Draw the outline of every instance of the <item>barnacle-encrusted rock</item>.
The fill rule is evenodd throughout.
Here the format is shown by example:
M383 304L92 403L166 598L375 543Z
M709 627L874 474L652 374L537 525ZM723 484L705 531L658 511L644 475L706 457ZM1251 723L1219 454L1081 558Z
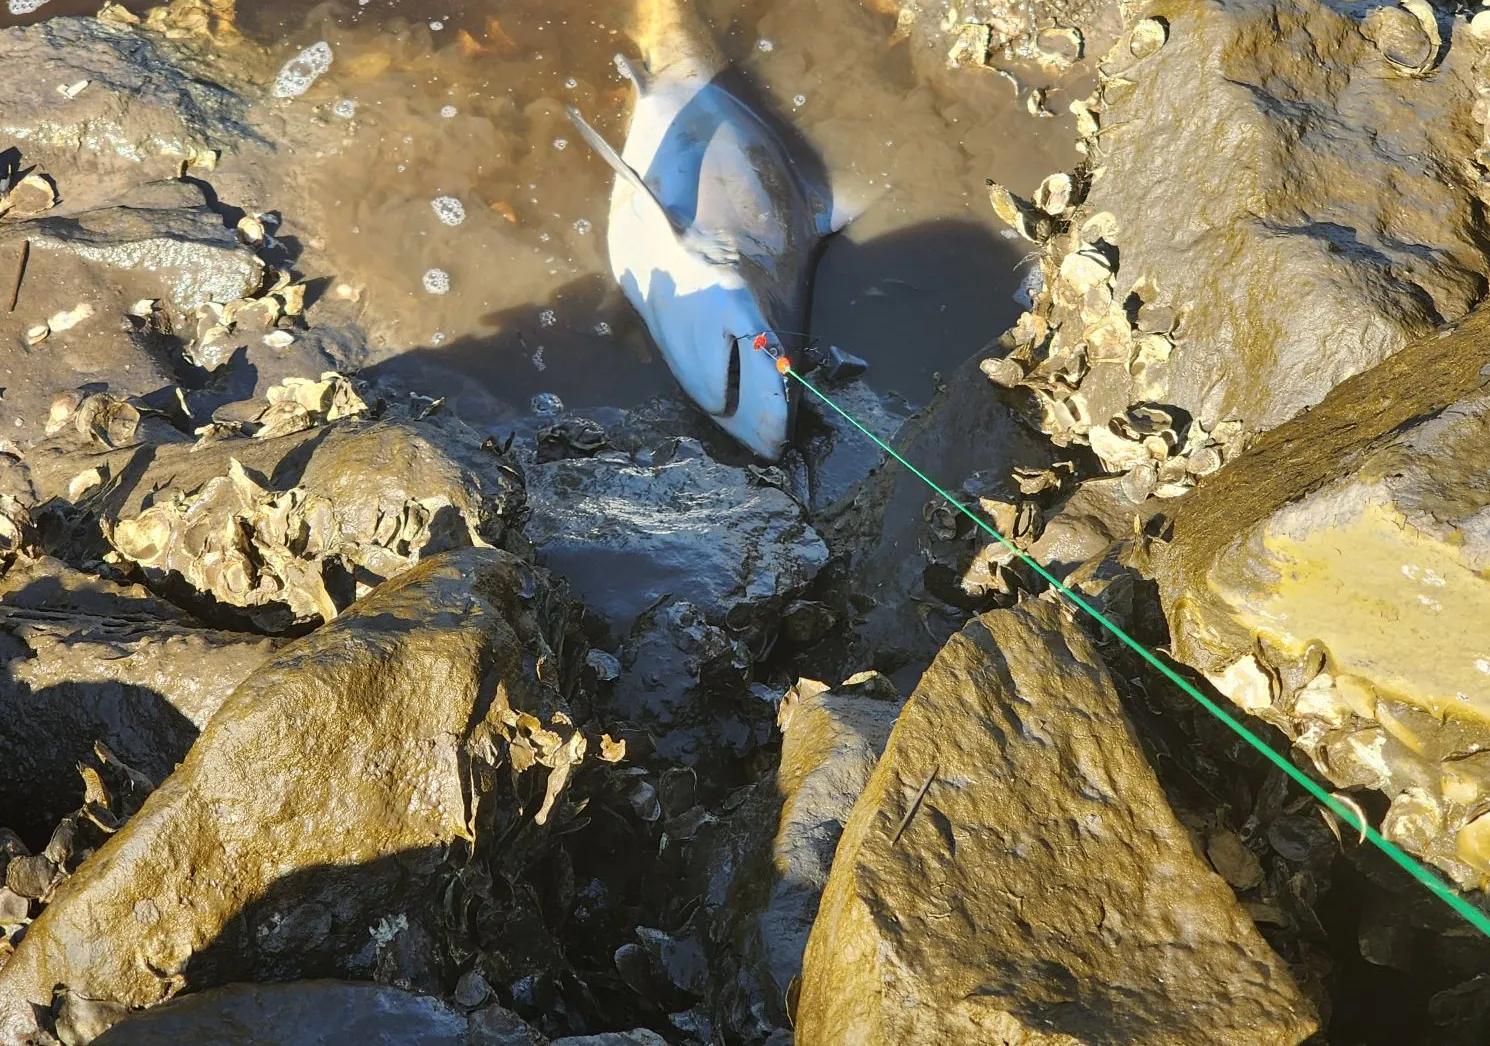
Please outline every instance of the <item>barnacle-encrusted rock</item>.
M1394 800L1383 831L1446 870L1464 888L1490 886L1490 862L1477 819L1490 786L1478 753L1490 750L1490 650L1482 627L1490 617L1490 490L1486 486L1490 396L1484 369L1490 362L1490 315L1478 310L1455 329L1422 340L1339 387L1314 410L1262 437L1255 447L1212 477L1174 513L1171 542L1154 546L1153 568L1169 619L1176 655L1202 671L1238 705L1285 730L1340 787L1380 789Z
M442 902L465 852L487 861L500 837L512 858L574 812L561 793L569 770L586 752L556 689L538 679L552 657L538 612L548 582L509 553L467 548L421 564L334 623L289 646L242 683L209 723L183 763L148 799L141 810L63 885L0 973L0 1041L20 1041L60 995L133 1008L154 1005L182 991L238 981L330 976L371 977L374 969L427 986L431 970L408 968L411 947L439 969ZM541 806L511 794L517 778L532 774L548 782Z

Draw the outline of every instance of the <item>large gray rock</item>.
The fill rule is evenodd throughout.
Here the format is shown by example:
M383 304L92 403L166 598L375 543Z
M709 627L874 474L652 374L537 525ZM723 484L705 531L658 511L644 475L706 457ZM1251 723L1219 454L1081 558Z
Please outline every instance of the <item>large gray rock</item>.
M232 690L281 645L274 638L206 629L138 586L127 586L84 575L53 559L18 562L0 581L0 643L5 644L0 693L0 823L46 829L83 802L83 788L75 770L100 740L125 762L157 782L165 778L186 755L194 739Z
M157 36L109 26L93 18L53 18L29 27L0 31L0 81L7 83L6 104L0 114L0 139L21 149L26 164L36 163L63 179L63 197L70 207L98 206L133 184L177 176L181 164L203 150L227 150L246 143L264 144L249 124L246 101L189 67L184 54ZM85 79L90 85L70 99L58 90Z
M1373 5L1338 6L1313 0L1187 0L1157 9L1168 20L1168 41L1152 56L1136 60L1122 40L1106 66L1120 81L1104 92L1100 136L1088 143L1093 165L1102 167L1080 216L1106 211L1116 218L1116 302L1131 310L1130 290L1146 303L1178 310L1177 341L1167 363L1152 360L1139 377L1120 364L1095 365L1080 389L1096 422L1134 399L1178 405L1210 428L1219 420L1240 419L1249 431L1269 429L1319 401L1340 381L1369 368L1445 321L1460 319L1482 296L1490 266L1486 259L1481 176L1473 161L1484 137L1474 109L1483 75L1473 68L1483 49L1462 18L1442 18L1443 62L1427 77L1396 75L1363 20L1379 14ZM1083 340L1079 327L1059 334L1069 345Z
M716 1023L729 1029L737 1042L760 1046L792 1025L786 1003L794 980L800 975L807 941L845 822L876 764L901 706L894 689L884 677L868 672L831 689L813 680L799 680L783 701L777 714L782 736L781 760L775 776L758 783L731 816L700 838L693 853L705 897L710 947L710 1001Z
M646 463L611 455L594 458L570 458L531 467L527 477L533 515L527 531L545 565L572 579L578 594L623 634L643 610L668 594L688 601L716 621L733 607L780 605L806 585L827 560L827 549L794 500L781 490L757 481L747 470L712 461L695 440L683 437L671 449L648 452Z
M1490 616L1490 490L1486 489L1490 424L1490 315L1479 309L1455 329L1424 339L1341 386L1312 411L1264 436L1253 449L1207 483L1173 514L1171 540L1153 545L1147 569L1158 581L1177 656L1203 672L1241 708L1282 729L1311 759L1318 771L1344 789L1378 789L1393 801L1381 827L1386 836L1443 868L1466 890L1490 888L1490 819L1482 815L1490 787L1490 655L1482 625Z
M1138 1044L1293 1044L1308 1038L1317 1022L1282 961L1265 944L1225 883L1198 857L1143 756L1096 650L1061 606L1028 600L1014 609L985 613L948 642L905 705L882 756L844 830L807 948L795 1032L797 1046L911 1046L957 1042L1014 1042L1058 1046L1120 1042Z
M546 1041L498 1006L469 1015L454 1010L438 999L376 984L320 980L280 984L237 984L180 998L126 1018L93 1040L98 1046L154 1046L166 1042L191 1043L195 1046L319 1046L334 1042L355 1042L364 1046L546 1046Z
M439 990L442 972L440 900L468 848L521 868L519 855L492 849L497 838L519 851L571 816L563 784L585 750L556 690L536 677L552 660L539 621L546 581L507 552L468 548L426 561L325 628L281 651L237 688L205 728L184 763L58 892L0 973L0 1041L15 1041L34 1030L61 995L129 1007L153 1006L181 991L240 981L371 975ZM544 800L523 808L508 790L516 766L548 780Z
M0 249L7 251L22 239L30 239L33 255L27 270L29 279L61 289L67 288L100 313L117 300L129 304L146 298L170 301L180 316L211 300L225 304L258 291L265 275L263 263L216 211L209 207L201 189L184 181L164 180L131 187L105 205L87 211L70 206L4 228ZM34 310L30 294L26 304Z

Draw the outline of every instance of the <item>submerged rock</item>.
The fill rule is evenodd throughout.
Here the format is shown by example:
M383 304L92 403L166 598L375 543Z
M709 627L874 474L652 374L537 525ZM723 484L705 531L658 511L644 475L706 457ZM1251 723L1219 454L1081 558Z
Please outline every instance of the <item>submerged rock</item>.
M1104 237L1121 252L1112 294L1116 306L1139 315L1139 328L1168 331L1172 324L1147 322L1159 310L1174 318L1172 355L1162 333L1148 335L1166 347L1141 373L1134 367L1094 364L1080 387L1097 423L1108 418L1102 404L1145 400L1178 405L1210 429L1218 420L1241 419L1249 432L1271 428L1321 400L1333 386L1381 361L1442 322L1460 319L1482 295L1487 276L1481 175L1473 161L1483 137L1475 112L1482 76L1473 68L1482 48L1457 17L1440 67L1428 78L1394 75L1373 35L1370 14L1414 19L1404 10L1336 6L1314 0L1187 1L1163 7L1167 32L1120 41L1105 62L1108 79L1087 148L1099 168L1082 212L1106 216L1112 226ZM1080 329L1056 334L1080 342Z
M191 1043L195 1046L317 1046L332 1042L354 1042L362 1046L546 1046L546 1040L496 1005L469 1015L455 1011L436 998L381 985L329 980L316 980L285 984L236 984L180 998L123 1019L92 1041L99 1046L154 1046L166 1042ZM511 1034L500 1031L504 1023Z
M83 801L83 788L74 769L101 740L123 760L154 780L164 779L185 756L196 736L236 686L273 653L279 642L271 638L206 629L138 586L118 584L82 574L51 558L19 563L0 579L0 643L6 668L0 682L0 756L0 810L9 811L10 826L49 831L52 824Z
M778 715L782 736L781 763L775 775L757 784L731 816L699 839L694 859L700 870L709 920L711 1005L717 1023L731 1030L738 1042L760 1046L791 1025L789 1001L842 829L880 755L900 707L896 691L883 676L867 672L833 688L811 680L800 680L783 700Z
M1490 748L1490 656L1481 627L1490 617L1490 491L1485 487L1490 410L1490 314L1480 309L1456 328L1422 340L1338 388L1314 410L1269 434L1173 515L1171 541L1154 546L1148 570L1157 578L1178 657L1202 671L1241 708L1280 728L1311 757L1319 772L1342 787L1377 789L1393 799L1382 832L1445 870L1465 889L1490 887L1490 831L1479 813L1490 791L1483 753Z
M64 989L72 996L127 1007L152 1006L181 992L245 980L333 976L372 977L437 989L442 979L440 900L454 889L448 877L469 847L519 868L518 854L573 813L562 792L570 770L584 756L585 740L570 725L557 691L537 678L550 658L536 614L546 582L514 557L496 550L466 549L424 562L332 624L281 651L240 686L208 724L187 758L135 816L66 882L0 973L0 1039L12 1042L35 1030ZM523 805L508 791L528 769L547 779L541 802ZM514 852L490 851L498 837Z
M183 164L216 150L262 142L248 123L248 104L232 92L185 67L183 53L154 37L87 18L51 18L31 26L0 31L0 82L7 83L6 104L0 115L0 138L21 148L28 163L36 163L55 173L68 171L64 194L70 206L97 207L131 185L177 176ZM74 95L63 94L58 88L86 80L89 86Z
M807 948L795 1033L798 1046L1014 1041L1064 1043L1299 1043L1313 1032L1317 1022L1282 961L1269 950L1225 883L1197 855L1142 755L1107 674L1090 642L1057 605L1028 600L1015 609L985 614L948 642L905 705L882 756L844 830Z

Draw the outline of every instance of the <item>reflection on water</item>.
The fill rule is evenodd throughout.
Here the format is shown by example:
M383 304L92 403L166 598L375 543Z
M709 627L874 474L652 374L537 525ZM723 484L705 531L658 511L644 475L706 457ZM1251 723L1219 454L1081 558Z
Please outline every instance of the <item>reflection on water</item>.
M573 102L618 146L623 138L631 91L610 62L614 52L631 49L623 30L632 0L444 0L349 0L306 8L286 2L239 4L241 30L270 52L255 76L265 85L258 113L285 147L276 158L294 188L275 198L223 200L283 215L279 238L299 245L298 268L308 276L329 276L328 306L353 311L370 334L375 362L419 348L456 347L445 359L431 351L413 355L430 384L522 408L536 391L554 391L570 406L632 404L672 383L610 276L603 243L611 173L578 139L563 110ZM1005 79L970 69L956 98L915 80L904 45L889 44L894 20L850 0L701 0L726 50L769 102L818 148L840 191L875 202L825 253L815 287L813 334L871 361L870 383L924 403L936 371L947 372L1013 320L1021 251L992 219L983 183L991 176L1028 195L1044 174L1074 162L1066 119L1034 119ZM267 89L279 67L319 40L329 44L335 61L303 96L274 100ZM93 10L98 4L53 0L27 19Z

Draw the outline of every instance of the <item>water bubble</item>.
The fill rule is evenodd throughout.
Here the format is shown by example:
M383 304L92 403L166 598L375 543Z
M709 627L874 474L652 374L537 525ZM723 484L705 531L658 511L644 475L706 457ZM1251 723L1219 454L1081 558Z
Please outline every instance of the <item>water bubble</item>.
M540 242L547 242L551 239L551 235L546 232L541 232L538 237Z
M546 369L546 365L543 361L544 346L539 345L533 354L531 358L533 364L537 370L542 371Z
M591 230L591 224L587 219L581 218L574 222L573 228L581 235L585 235Z
M446 105L441 108L440 113L440 117L447 119L454 118L457 114L457 108L453 105Z
M430 29L434 31L441 31L444 27L444 22L437 20L431 20L429 24Z
M431 344L438 346L446 340L446 334L442 331L436 331L431 338Z
M768 39L760 39L757 44L757 48L762 52L771 52L774 48L774 43Z
M447 273L440 269L434 268L425 273L422 280L424 288L428 293L440 295L448 293L450 286L450 279Z
M332 50L327 42L321 41L308 47L284 65L274 82L273 93L278 98L298 97L306 92L316 79L330 68L333 60Z
M795 107L800 107L806 103L807 99L805 95L799 93L793 97L792 102Z
M597 336L606 337L611 336L612 329L608 323L604 321L599 321L593 328L594 332Z
M572 90L576 88L578 83L576 78L570 76L565 82L565 87Z
M357 103L351 99L341 99L334 104L333 108L333 112L336 116L350 119L356 114Z
M533 412L540 415L556 415L564 412L564 406L559 396L548 391L534 395L529 403Z
M464 207L458 199L447 196L436 197L431 202L431 206L439 220L444 224L454 226L461 224L466 219L466 213Z
M554 149L562 151L567 147L567 139L562 138L554 139L553 145Z
M545 328L556 325L556 313L552 310L543 310L540 314L539 318L540 326Z

